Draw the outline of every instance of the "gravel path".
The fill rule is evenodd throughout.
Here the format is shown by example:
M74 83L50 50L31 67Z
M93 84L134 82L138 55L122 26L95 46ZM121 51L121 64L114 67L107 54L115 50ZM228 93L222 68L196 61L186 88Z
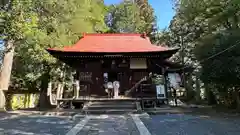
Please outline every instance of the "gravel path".
M186 114L169 114L147 115L148 114L140 115L98 115L100 116L94 115L87 116L79 115L75 115L74 117L64 116L53 116L31 115L20 115L0 114L0 135L4 134L7 135L145 135L146 133L152 135L240 135L240 117L217 117L200 115Z
M141 119L152 135L239 135L240 133L240 119L238 118L228 118L210 117L202 115L178 114L168 114L163 115L142 116Z

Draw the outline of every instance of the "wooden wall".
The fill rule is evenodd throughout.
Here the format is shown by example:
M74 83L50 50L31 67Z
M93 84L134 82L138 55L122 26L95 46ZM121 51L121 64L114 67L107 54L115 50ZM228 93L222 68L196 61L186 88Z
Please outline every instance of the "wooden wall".
M103 60L99 59L87 59L79 61L75 66L78 67L78 72L88 72L92 74L90 81L81 81L80 79L80 84L84 84L89 85L88 91L91 96L97 95L98 96L107 96L107 94L105 91L104 86L103 73L105 72L109 72L109 71L118 73L118 78L120 82L120 93L123 94L125 93L123 92L129 89L137 82L144 77L149 75L150 72L157 73L155 72L160 73L162 72L160 67L158 67L152 63L157 62L161 65L162 64L158 62L161 60L157 60L153 61L151 59L147 59L147 69L130 69L130 64L129 66L130 59L124 59L126 61L127 65L123 66L123 67L115 65L113 68L112 64L111 66L112 60L114 60L117 65L123 60L123 59L118 58L114 58L116 59L108 59ZM81 92L80 95L81 97Z

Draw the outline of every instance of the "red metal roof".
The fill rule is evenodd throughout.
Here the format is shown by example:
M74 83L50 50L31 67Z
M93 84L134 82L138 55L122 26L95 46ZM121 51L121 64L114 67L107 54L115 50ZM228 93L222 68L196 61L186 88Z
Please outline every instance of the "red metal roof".
M148 37L145 36L141 34L84 34L83 38L80 39L76 44L72 46L67 46L59 49L55 48L51 48L47 50L51 51L72 52L96 52L113 53L117 53L138 52L160 52L164 51L171 50L170 48L153 45L151 43Z

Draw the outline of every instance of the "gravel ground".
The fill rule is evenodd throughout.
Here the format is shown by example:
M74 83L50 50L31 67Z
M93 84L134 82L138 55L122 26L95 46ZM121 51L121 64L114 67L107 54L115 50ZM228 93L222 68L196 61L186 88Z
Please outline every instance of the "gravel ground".
M239 135L240 133L240 118L223 118L208 116L201 115L179 114L164 114L166 115L160 114L162 115L141 116L140 118L151 133L153 135Z
M76 123L82 119L82 117L76 117L74 120L68 117L52 116L29 115L9 115L7 116L1 116L0 121L0 135L4 134L5 135L65 135L72 127L76 125Z
M6 114L2 113L0 116L0 135L67 135L132 135L143 135L141 129L137 128L136 124L133 119L131 115L89 115L91 116L75 115L74 117L66 116L54 116L32 115L24 115ZM209 116L192 113L194 114L186 113L188 114L162 114L150 115L146 114L142 115L138 115L135 117L139 117L141 121L137 125L145 125L147 130L149 131L150 135L240 135L240 117L226 117L228 116L223 117L208 115ZM85 124L81 125L86 118L88 119ZM74 132L71 134L66 134L70 131Z
M92 116L92 117L89 121L84 127L78 135L139 135L138 129L136 128L135 124L132 119L129 115L103 115L99 116Z

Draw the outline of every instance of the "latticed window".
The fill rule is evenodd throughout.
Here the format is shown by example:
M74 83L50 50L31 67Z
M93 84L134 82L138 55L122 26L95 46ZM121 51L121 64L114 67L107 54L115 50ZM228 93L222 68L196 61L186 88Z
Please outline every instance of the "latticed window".
M92 72L80 72L79 75L79 80L81 81L85 81L92 82Z

